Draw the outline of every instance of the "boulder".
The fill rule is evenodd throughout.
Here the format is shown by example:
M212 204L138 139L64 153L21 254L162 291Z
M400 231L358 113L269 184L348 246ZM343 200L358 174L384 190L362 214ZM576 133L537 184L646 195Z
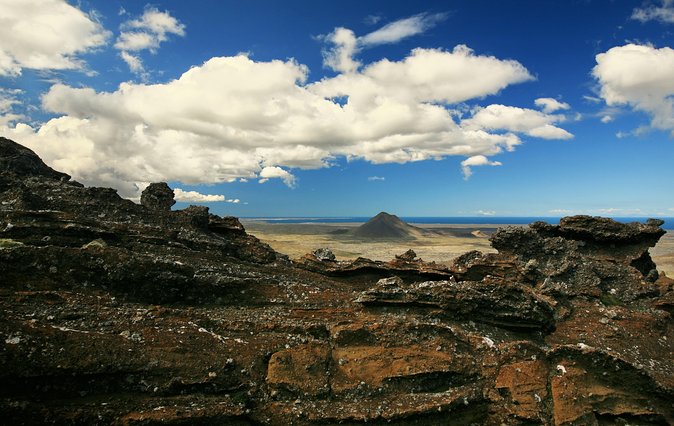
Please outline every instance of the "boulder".
M173 190L164 182L152 183L143 190L140 201L143 206L150 210L161 212L168 212L175 203Z

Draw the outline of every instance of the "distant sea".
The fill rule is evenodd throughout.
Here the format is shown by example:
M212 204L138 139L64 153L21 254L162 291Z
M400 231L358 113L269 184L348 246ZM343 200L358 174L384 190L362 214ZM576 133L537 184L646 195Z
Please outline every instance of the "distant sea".
M520 224L524 225L537 221L544 221L553 224L559 224L560 217L507 217L489 216L467 217L411 217L401 216L400 218L407 223L416 224L494 224L499 225L512 224L516 225ZM290 224L311 223L315 224L328 223L360 223L369 221L370 217L248 217L242 219L247 220L260 221L269 223ZM615 220L623 223L634 222L639 222L643 223L649 218L643 217L614 217ZM674 230L674 217L661 217L665 222L662 229Z

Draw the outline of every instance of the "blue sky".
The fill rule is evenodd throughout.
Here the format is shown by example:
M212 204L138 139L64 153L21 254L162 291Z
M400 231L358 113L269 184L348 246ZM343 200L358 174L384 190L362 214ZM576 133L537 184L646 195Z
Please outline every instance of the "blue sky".
M216 213L243 216L369 216L383 210L405 216L558 216L578 213L615 216L674 216L674 3L670 1L366 1L319 2L311 1L167 1L148 3L137 1L0 0L0 134L31 147L49 164L88 185L116 187L122 195L134 199L148 182L166 180L177 191L178 207L204 202Z

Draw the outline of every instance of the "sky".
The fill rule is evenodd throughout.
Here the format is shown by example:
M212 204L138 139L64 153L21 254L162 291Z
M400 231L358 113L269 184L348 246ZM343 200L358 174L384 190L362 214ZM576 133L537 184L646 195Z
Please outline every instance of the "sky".
M280 1L176 0L147 3L137 0L0 0L0 134L33 149L46 163L87 185L113 187L124 197L136 200L150 182L166 181L176 191L177 208L204 203L216 214L246 217L324 217L371 216L382 210L403 216L561 216L573 214L674 217L674 0L360 1L321 2L292 0Z

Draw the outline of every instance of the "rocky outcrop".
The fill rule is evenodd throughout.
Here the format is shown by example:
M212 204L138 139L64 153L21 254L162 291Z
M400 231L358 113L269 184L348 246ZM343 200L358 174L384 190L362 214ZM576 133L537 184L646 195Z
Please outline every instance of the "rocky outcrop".
M148 209L160 212L170 211L171 208L175 203L173 191L166 183L163 182L159 183L152 183L142 191L140 200L141 204Z
M647 251L662 233L659 221L624 225L604 218L566 217L557 225L541 223L499 230L490 237L498 253L470 252L456 259L451 268L423 261L411 250L387 262L367 260L339 261L324 250L293 263L250 236L236 218L213 215L204 206L170 211L172 197L163 185L153 186L154 201L140 205L120 198L113 189L86 188L44 165L34 153L8 140L0 139L0 398L3 424L240 424L298 425L331 424L656 424L674 423L674 386L674 327L671 315L672 281L658 275Z
M369 306L411 306L437 308L445 315L450 318L485 322L512 329L541 329L546 331L554 328L553 307L555 302L537 294L528 286L515 283L504 283L496 280L466 281L457 282L453 279L441 281L418 282L413 284L404 284L400 278L394 277L380 280L375 287L362 293L356 301Z
M417 280L425 280L446 279L452 276L448 267L432 262L426 262L416 257L415 253L411 250L403 254L395 256L395 258L388 262L378 261L360 257L352 261L338 261L334 255L330 256L321 251L307 254L295 263L300 268L327 276L360 280L376 280L394 275L402 277L410 281Z

